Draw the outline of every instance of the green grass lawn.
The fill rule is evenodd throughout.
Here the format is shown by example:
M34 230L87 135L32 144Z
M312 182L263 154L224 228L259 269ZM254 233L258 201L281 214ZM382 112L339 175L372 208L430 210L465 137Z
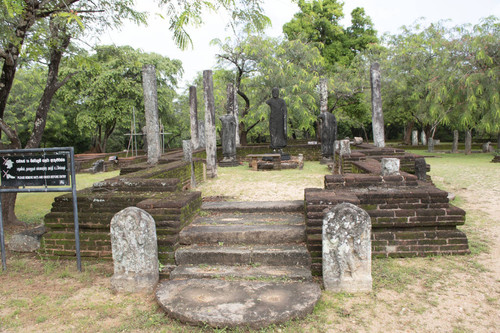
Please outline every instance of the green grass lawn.
M15 211L19 220L23 221L29 224L39 224L43 223L43 218L50 210L55 197L66 194L65 193L53 192L49 192L47 193L18 193L17 198ZM79 190L92 186L93 183L109 178L117 176L120 171L113 171L94 174L76 174L76 180L77 190Z

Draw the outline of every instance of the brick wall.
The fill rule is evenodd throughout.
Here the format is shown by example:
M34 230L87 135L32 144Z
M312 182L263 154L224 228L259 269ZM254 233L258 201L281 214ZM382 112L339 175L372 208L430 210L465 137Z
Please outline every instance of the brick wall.
M81 258L92 258L111 259L110 223L113 216L119 211L127 207L134 206L144 209L152 215L156 223L158 242L159 259L161 264L166 265L174 264L174 252L179 245L178 240L179 234L183 227L190 223L195 214L199 211L202 201L200 192L182 191L184 181L190 178L190 164L182 161L177 161L157 166L149 169L143 169L136 172L95 183L93 187L78 191L77 197L79 221ZM44 235L40 252L45 258L68 258L76 256L75 245L72 198L71 194L66 194L55 198L50 213L45 216L44 221L48 232ZM197 169L195 174L200 181L203 175L202 161L196 161ZM175 178L162 178L169 176L178 176Z
M424 182L418 182L413 175L402 173L402 176L394 176L384 177L372 174L359 174L329 175L325 176L325 189L305 189L307 245L313 259L313 273L318 275L322 274L322 226L324 214L331 208L340 203L347 202L354 204L366 210L371 217L372 225L372 257L394 257L425 256L443 254L462 254L469 253L467 237L456 227L465 223L465 211L450 204L447 197L447 192L435 188L432 184Z

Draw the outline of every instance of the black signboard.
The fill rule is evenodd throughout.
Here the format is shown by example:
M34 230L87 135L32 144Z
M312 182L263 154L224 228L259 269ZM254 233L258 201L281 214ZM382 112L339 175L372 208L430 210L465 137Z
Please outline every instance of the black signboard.
M1 186L50 186L69 185L69 171L67 154L61 154L59 155L26 155L22 156L18 155L1 156Z

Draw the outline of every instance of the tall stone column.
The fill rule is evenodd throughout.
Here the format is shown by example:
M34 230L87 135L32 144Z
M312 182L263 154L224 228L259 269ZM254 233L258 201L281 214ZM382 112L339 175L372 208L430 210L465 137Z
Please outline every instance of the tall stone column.
M232 94L232 109L231 113L234 117L236 122L235 137L236 146L238 147L240 146L239 127L239 114L238 97L237 88L232 84L228 84L227 90L228 98L228 102L229 100L229 94Z
M380 65L377 63L373 63L370 69L371 87L372 115L372 121L373 139L375 147L385 147L384 128L384 121L382 109L381 90Z
M147 163L152 165L157 164L161 154L160 140L157 97L157 90L156 71L154 65L145 64L142 69L143 87L146 126L147 148Z
M198 121L198 117L197 110L198 112L197 101L197 95L195 86L190 86L189 90L190 112L190 121L191 141L194 150L200 148L199 135Z
M426 134L424 130L422 130L421 133L421 141L422 145L426 146L427 144L427 138Z
M418 130L413 130L412 133L412 146L418 146Z
M206 155L207 175L209 178L213 178L217 177L217 162L216 139L215 114L215 104L213 90L212 70L205 70L203 73L204 94L205 106L205 121Z

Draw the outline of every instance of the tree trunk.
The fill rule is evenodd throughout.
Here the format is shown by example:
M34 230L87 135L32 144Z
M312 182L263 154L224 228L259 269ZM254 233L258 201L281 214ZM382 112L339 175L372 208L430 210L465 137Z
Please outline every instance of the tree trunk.
M61 42L60 45L53 46L50 51L50 60L48 68L48 74L45 88L36 113L33 130L30 138L25 148L38 148L40 144L46 124L48 113L52 99L58 89L64 85L74 73L69 75L62 81L58 83L58 76L60 64L63 53L69 45L70 41L70 37L66 32L65 27L61 27L51 19L50 23L51 39Z
M248 131L245 130L245 126L243 122L240 122L239 125L240 138L240 142L241 146L247 146L248 144L247 137Z
M73 74L69 75L62 81L58 83L58 74L63 52L68 46L70 41L70 37L66 32L65 28L58 25L52 19L50 23L51 39L60 43L51 47L50 52L50 57L48 69L48 74L45 89L38 106L35 118L33 130L31 136L24 148L35 148L39 147L45 127L48 113L52 99L57 90L66 83ZM2 206L3 210L2 214L5 224L25 224L18 220L15 211L16 193L2 194ZM8 135L14 145L16 145L13 136L8 133L6 129L2 128ZM18 148L21 147L20 142L17 142Z
M15 29L15 34L17 38L17 43L9 43L7 48L3 50L5 54L3 55L4 61L0 78L0 118L3 119L8 97L9 97L10 91L12 87L16 71L19 55L25 39L27 31L31 28L35 21L36 17L34 14L34 5L31 1L27 1L26 4L27 5L22 16L19 21Z
M405 145L411 145L412 143L412 135L414 124L413 120L406 123L405 129L404 136L403 140Z
M498 133L497 140L497 151L499 151L500 153L500 133Z
M465 144L465 154L468 155L472 153L471 147L472 143L471 129L466 131Z
M459 134L458 130L454 130L453 135L452 153L457 153L458 151L458 146Z

